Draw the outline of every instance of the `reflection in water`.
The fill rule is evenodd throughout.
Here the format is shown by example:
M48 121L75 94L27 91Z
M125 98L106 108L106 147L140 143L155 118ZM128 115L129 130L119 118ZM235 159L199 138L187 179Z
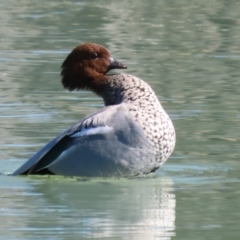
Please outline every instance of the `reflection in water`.
M5 213L6 223L12 222L10 229L11 235L15 237L21 232L26 238L56 235L71 239L71 237L77 236L85 238L115 238L119 237L131 239L171 239L175 234L175 207L176 205L173 184L170 179L160 178L153 179L109 180L96 179L84 182L75 179L57 178L34 179L20 178L16 178L8 177L14 180L19 180L19 188L14 190L19 193L7 203L2 200L1 206L7 206ZM5 231L4 236L8 235L10 231ZM5 197L9 198L7 192Z

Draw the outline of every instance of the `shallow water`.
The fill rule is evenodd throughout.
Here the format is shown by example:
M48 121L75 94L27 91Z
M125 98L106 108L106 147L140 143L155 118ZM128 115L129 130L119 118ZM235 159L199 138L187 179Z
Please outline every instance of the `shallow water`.
M56 1L4 0L0 2L0 136L0 233L0 239L171 239L239 239L240 232L239 149L239 141L240 107L239 103L240 84L239 80L240 50L240 4L236 1L219 0L213 1L152 1L104 1ZM5 174L13 171L41 147L59 133L88 114L103 106L101 99L88 92L68 92L62 89L59 73L61 64L68 53L78 44L84 42L96 42L109 48L113 56L127 65L128 69L124 71L144 79L154 88L162 104L173 120L177 134L177 143L175 151L165 165L153 176L142 179L89 179L54 177L9 177Z

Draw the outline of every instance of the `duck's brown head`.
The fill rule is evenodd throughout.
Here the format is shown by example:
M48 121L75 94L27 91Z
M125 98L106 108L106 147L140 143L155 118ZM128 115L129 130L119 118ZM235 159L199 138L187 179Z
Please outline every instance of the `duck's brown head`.
M106 73L112 69L124 69L128 67L119 62L113 59L107 49L97 44L93 43L85 43L74 48L72 52L68 56L63 63L61 67L62 69L61 73L62 79L62 83L65 88L71 91L77 89L89 89L97 92L96 89L106 84L107 80Z

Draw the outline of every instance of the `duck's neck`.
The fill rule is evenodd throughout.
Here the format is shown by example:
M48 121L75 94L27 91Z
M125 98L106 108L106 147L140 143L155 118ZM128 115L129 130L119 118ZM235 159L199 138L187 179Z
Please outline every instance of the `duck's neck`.
M155 104L160 104L155 94L151 88L147 83L136 77L131 75L121 74L114 74L116 75L111 75L107 76L107 83L102 86L95 91L98 95L102 97L106 106L112 105L119 104L123 102L134 104L142 104L145 102L149 102L149 101Z

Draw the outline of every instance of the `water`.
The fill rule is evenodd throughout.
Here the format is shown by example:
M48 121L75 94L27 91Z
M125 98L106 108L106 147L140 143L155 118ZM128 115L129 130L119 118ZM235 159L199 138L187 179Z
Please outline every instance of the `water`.
M0 136L0 221L0 239L174 239L239 239L240 212L239 171L240 106L238 102L240 93L239 71L240 57L240 3L236 1L185 1L126 1L55 1L2 0L0 4ZM9 177L3 174L12 172L41 147L55 136L80 119L103 106L101 99L88 92L66 92L61 86L59 73L61 64L69 52L77 45L84 42L96 42L109 48L113 56L127 65L128 69L123 71L144 79L153 87L173 121L177 132L177 143L175 151L167 162L156 174L145 179L86 179L55 177Z

